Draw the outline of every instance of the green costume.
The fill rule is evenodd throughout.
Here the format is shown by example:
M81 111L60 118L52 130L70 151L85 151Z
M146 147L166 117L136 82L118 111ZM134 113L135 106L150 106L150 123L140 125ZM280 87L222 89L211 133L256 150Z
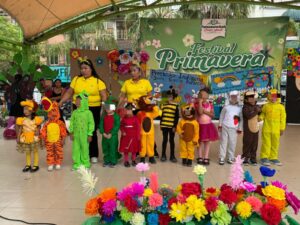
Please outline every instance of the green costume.
M102 148L104 164L107 165L116 165L118 160L119 159L121 155L118 151L118 133L120 126L120 119L119 115L115 112L114 111L113 115L108 115L104 112L104 116L101 117L99 126L99 130L102 135L105 133L107 134L111 134L111 138L109 139L108 139L103 136L102 137ZM108 107L115 104L114 103L113 101L110 97L105 103L104 107ZM114 109L116 107L113 107L113 111Z
M88 137L93 135L93 133L95 126L92 112L89 110L88 103L88 96L84 91L78 95L81 99L80 107L73 111L70 122L70 129L69 127L70 132L74 137L72 149L73 167L74 169L78 169L82 165L86 167L86 168L90 168L89 146Z

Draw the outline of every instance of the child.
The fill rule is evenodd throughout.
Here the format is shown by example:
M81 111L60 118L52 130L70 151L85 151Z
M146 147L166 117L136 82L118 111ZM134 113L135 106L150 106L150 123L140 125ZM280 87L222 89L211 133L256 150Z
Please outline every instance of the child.
M132 103L128 103L123 107L126 109L126 113L124 117L122 118L121 123L120 129L121 131L121 135L120 146L119 151L124 154L124 166L126 167L130 167L129 159L129 153L131 153L132 166L136 166L136 153L139 153L140 149L140 135L141 137L140 125L138 119L134 114L133 116L133 111L135 108L133 104Z
M77 109L73 111L70 121L70 137L73 141L72 150L73 166L73 170L77 170L82 165L86 168L90 168L89 149L89 143L91 142L95 125L92 112L89 110L88 103L88 96L85 92L81 92L76 98L75 102Z
M237 140L237 134L242 133L242 112L241 108L238 103L238 91L231 91L229 94L229 104L225 105L221 112L219 122L219 126L218 128L221 133L220 149L219 158L219 164L224 166L225 160L224 162L227 152L228 147L228 158L227 163L232 164L234 161L235 155L235 151Z
M145 163L145 159L146 155L149 157L149 161L152 165L156 163L154 156L154 145L155 141L154 140L155 136L154 131L154 124L153 120L159 115L159 109L157 106L153 105L149 97L147 96L141 96L139 99L138 103L140 110L137 114L138 119L141 127L141 142L140 161Z
M39 117L34 115L38 107L37 103L31 100L27 100L25 101L21 101L20 105L23 107L24 117L18 117L16 121L17 143L17 150L22 153L26 152L26 165L23 170L24 173L29 171L33 173L39 170L39 156L38 151L40 146L39 131L43 120ZM31 154L33 151L34 161L33 166L31 166Z
M116 165L119 158L118 147L118 133L120 126L120 118L119 116L116 112L115 114L116 106L113 102L113 99L110 97L105 103L104 107L105 111L105 115L101 117L99 126L99 130L102 135L103 135L102 139L103 163L103 167L104 167L108 166L112 168Z
M194 159L194 152L195 146L199 145L198 144L199 138L199 125L195 118L195 110L193 106L189 104L182 108L182 118L179 122L177 126L177 132L180 136L179 142L180 146L180 157L182 160L182 165L185 166L191 167L192 166L192 162Z
M162 131L163 136L162 151L161 161L163 162L167 161L166 150L168 139L169 136L170 150L170 161L174 163L178 162L175 156L175 144L174 140L176 129L178 123L179 117L179 112L178 105L174 100L178 95L174 90L171 85L170 90L167 91L168 102L161 107L162 113L160 124L160 127Z
M278 153L280 141L280 137L283 133L285 129L286 125L286 114L284 106L280 102L280 98L278 93L276 89L271 89L268 98L268 103L263 106L262 111L259 118L264 121L262 131L262 144L260 156L262 164L269 167L271 163L280 166L283 164L278 160Z
M243 138L243 151L242 158L244 158L244 165L248 165L249 164L253 165L257 165L256 157L257 147L258 147L259 131L258 116L261 112L261 108L260 107L256 105L256 98L257 94L255 92L251 91L247 91L244 95L244 105L242 110L243 118L243 129L244 133Z
M60 170L63 159L63 146L65 139L67 135L67 130L65 125L60 119L60 113L59 108L57 102L53 102L49 99L47 97L43 97L41 102L44 107L44 109L48 114L48 119L41 130L41 137L45 144L47 152L47 157L48 171L52 171L55 165L55 169Z
M198 149L199 159L198 157L197 162L198 164L209 165L210 163L209 156L210 146L210 142L218 140L218 134L217 130L215 126L212 122L212 118L214 117L214 110L213 105L212 103L208 101L209 93L209 89L205 88L201 90L200 91L198 96L199 100L198 104L196 104L198 112L198 121L200 128L200 145ZM201 149L204 149L204 157L203 154L203 150Z

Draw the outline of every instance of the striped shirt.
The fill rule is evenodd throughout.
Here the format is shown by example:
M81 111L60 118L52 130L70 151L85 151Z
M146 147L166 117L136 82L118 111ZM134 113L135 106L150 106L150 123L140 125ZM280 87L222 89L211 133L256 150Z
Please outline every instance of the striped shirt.
M168 103L163 105L162 106L162 114L161 118L160 125L162 128L176 128L179 118L179 108L177 104L175 103Z

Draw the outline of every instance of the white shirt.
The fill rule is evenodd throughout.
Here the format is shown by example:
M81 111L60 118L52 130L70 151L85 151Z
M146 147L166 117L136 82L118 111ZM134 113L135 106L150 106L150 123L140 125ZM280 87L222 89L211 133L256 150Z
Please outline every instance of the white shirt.
M230 128L234 128L240 130L242 130L242 107L237 104L235 105L230 104L223 107L225 108L222 109L219 121L219 126L225 126ZM234 117L236 116L239 117L239 122L235 121Z

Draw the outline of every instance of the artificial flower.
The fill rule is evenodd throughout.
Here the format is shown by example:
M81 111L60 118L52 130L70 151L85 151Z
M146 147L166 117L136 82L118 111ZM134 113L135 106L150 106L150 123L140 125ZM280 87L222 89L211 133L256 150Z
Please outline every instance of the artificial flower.
M95 193L95 187L98 180L98 178L92 173L90 169L85 168L84 166L80 166L77 171L80 175L80 178L84 192L88 194L88 196L91 196L94 191Z
M255 193L260 194L258 195L263 195L262 190L263 186L262 188L262 185L257 185L257 187L255 191Z
M130 222L133 216L133 213L128 211L126 207L123 207L120 212L120 217L123 221L127 223Z
M104 222L109 224L113 222L115 219L114 215L110 216L103 215L102 220L103 218Z
M163 214L167 214L168 212L168 202L165 198L163 201L163 204L160 206L156 208L156 210Z
M235 190L237 190L240 186L242 183L244 179L244 173L242 165L243 163L243 158L242 160L241 155L238 155L235 160L231 167L230 172L230 186Z
M116 50L110 50L112 51L108 52L107 57L110 61L115 62L118 60L119 60L119 58L120 54L118 50L114 49Z
M258 212L256 213L260 212L260 210L263 204L261 200L258 198L254 196L250 196L246 198L245 201L249 203L251 206L253 210L253 211Z
M287 185L285 185L281 182L277 180L276 181L272 181L271 183L272 185L282 189L286 191L287 189Z
M177 197L177 201L181 203L185 203L188 196L186 196L182 194L178 194Z
M188 196L193 195L200 196L201 194L201 188L200 184L195 182L190 182L192 183L184 183L180 186L182 186L181 192L183 196L184 195L186 197L190 197Z
M124 205L128 210L129 212L133 212L133 213L137 211L138 209L138 202L130 196L127 196L124 201Z
M208 211L208 212L212 212L216 210L218 206L218 202L217 198L213 197L208 197L210 198L205 199L205 206Z
M210 221L212 225L229 225L231 222L231 216L228 212L228 206L223 203L224 202L219 202L218 204L218 208L213 212L210 213L211 219L211 221Z
M130 69L130 64L122 64L118 66L118 73L123 75L129 73Z
M171 209L171 207L173 203L177 203L178 202L177 198L173 197L174 198L170 198L168 201L168 209Z
M236 202L238 198L237 194L230 188L228 188L224 190L221 190L220 197L219 195L220 200L224 202L226 204L230 205Z
M271 197L277 200L285 200L285 191L282 189L272 185L270 185L266 186L266 187L262 189L262 193L267 197Z
M257 188L255 184L247 182L246 180L245 182L244 182L241 184L241 188L247 191L248 192L254 192L256 189Z
M253 181L253 177L251 175L249 171L245 171L244 176L245 180L250 183L255 183Z
M139 197L143 196L144 190L144 185L143 185L139 183L133 183L131 186L133 196L137 196Z
M132 64L137 64L141 61L140 54L141 53L136 52L134 54L133 52L132 60Z
M246 219L250 217L252 213L252 208L250 203L249 205L249 203L245 201L242 201L238 203L236 207L236 211L241 218Z
M161 206L163 203L163 198L160 194L156 193L152 194L149 198L149 205L154 208Z
M144 190L144 192L143 196L146 197L150 197L153 193L152 189L148 188Z
M125 65L130 63L131 61L131 57L129 53L124 53L119 56L119 57L121 64L125 64Z
M143 214L141 213L134 213L134 214L130 222L131 224L132 225L144 225L145 221L145 218Z
M97 198L93 198L91 199L86 203L85 210L85 214L88 215L93 216L98 214L99 205L98 204Z
M260 169L260 173L261 171L262 176L267 177L273 177L276 172L276 171L275 169L271 169L265 166L261 166Z
M277 200L273 198L269 197L267 197L267 202L270 204L274 205L276 207L282 212L285 210L287 204L286 200Z
M145 172L149 170L150 168L148 163L138 163L135 168L137 168L135 169L139 172Z
M298 214L300 207L300 200L292 193L294 192L286 192L286 199L289 204L290 204L293 209L296 215L297 214Z
M103 213L104 215L108 216L112 216L115 210L116 210L117 204L115 200L109 200L105 202L102 207Z
M196 195L192 195L188 197L186 201L187 211L187 216L193 216L199 221L205 217L208 213L208 212L205 206L205 201L201 199L198 199Z
M212 187L206 189L204 194L205 198L213 197L217 197L220 193L220 190L216 188Z
M98 211L99 215L103 215L103 209L102 208L104 203L102 202L101 198L97 198L98 207Z
M267 203L263 205L261 209L261 218L269 225L278 225L280 223L281 219L281 214L278 208L271 204Z
M143 63L147 63L150 57L148 53L144 51L141 51L140 54L140 61Z
M159 214L159 225L169 225L170 221L171 221L171 216L170 218L169 214Z
M157 173L151 173L149 177L150 177L150 185L149 185L153 192L157 192L159 187L158 182L158 177Z
M157 213L150 213L149 215L148 213L147 220L148 223L146 224L151 225L158 225L159 220L158 215Z
M121 191L117 193L117 199L121 201L124 201L127 196L131 196L132 195L132 191L131 187L127 187L125 188Z
M109 200L115 200L117 197L117 190L114 188L107 188L105 189L100 193L98 197L101 198L101 199L104 203Z
M186 213L187 209L185 205L180 203L174 203L171 205L171 209L169 213L169 214L171 218L175 218L176 220L176 222L183 222L186 217Z
M161 194L164 198L169 199L174 196L174 192L171 188L165 187L161 187L158 192L160 193L158 194Z
M196 175L200 176L198 175L204 175L207 171L206 167L205 167L201 165L197 165L195 166L194 167L193 171Z

